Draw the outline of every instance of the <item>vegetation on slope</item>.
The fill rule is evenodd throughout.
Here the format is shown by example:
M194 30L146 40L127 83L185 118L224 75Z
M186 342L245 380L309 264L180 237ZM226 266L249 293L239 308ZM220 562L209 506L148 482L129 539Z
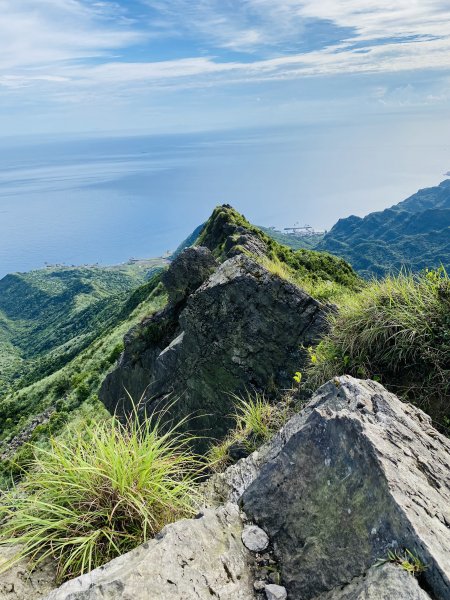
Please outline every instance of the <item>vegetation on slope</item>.
M3 522L0 545L21 544L16 560L29 556L37 562L50 558L55 561L59 581L85 573L134 548L151 537L165 525L180 518L193 515L196 483L200 473L200 463L192 454L188 446L189 439L172 430L162 432L158 424L148 419L140 423L134 414L123 424L114 418L94 425L85 424L72 431L65 439L53 440L50 449L36 449L28 477L17 487L3 495L0 502L0 516Z
M441 264L448 270L450 266L450 180L446 180L436 187L421 190L406 200L384 211L372 213L363 218L354 216L344 219L340 219L317 246L317 250L323 250L344 258L364 277L383 276L389 273L399 273L404 267L415 272L428 268L438 268Z
M219 260L223 260L229 254L236 251L245 251L245 247L240 246L240 238L244 235L251 234L263 244L265 258L276 263L280 263L293 273L299 278L304 277L314 281L325 280L351 288L356 288L359 284L359 278L346 261L326 253L304 249L296 250L283 246L263 232L260 228L251 225L243 216L228 205L216 207L197 240L197 244L207 246Z
M0 395L9 390L25 386L60 368L96 338L117 318L130 291L145 282L148 272L163 263L157 260L138 265L126 265L118 267L71 267L49 268L22 274L9 275L0 280Z
M404 399L412 401L431 415L439 425L450 426L450 279L443 268L418 274L402 274L371 282L359 293L347 297L339 312L329 316L331 329L315 350L309 376L309 385L314 388L335 376L347 373L360 378L368 378L377 380L390 390Z
M74 419L77 415L98 416L107 415L106 411L98 399L97 394L105 375L118 358L123 348L123 336L133 326L150 314L163 307L167 301L165 290L161 284L159 275L155 275L149 282L137 290L120 306L120 310L114 321L109 323L105 330L63 367L25 387L13 390L0 399L0 486L10 483L10 477L20 475L22 467L28 462L31 456L30 447L24 442L45 443L50 435L58 434L66 423Z

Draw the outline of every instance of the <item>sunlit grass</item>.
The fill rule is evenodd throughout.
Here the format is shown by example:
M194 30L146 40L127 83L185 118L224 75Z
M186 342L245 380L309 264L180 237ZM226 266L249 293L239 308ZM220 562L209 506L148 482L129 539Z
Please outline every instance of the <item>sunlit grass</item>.
M0 534L0 545L21 544L22 548L16 560L26 557L38 562L50 558L56 561L58 579L62 580L86 572L131 549L151 537L166 524L195 513L196 484L203 465L191 452L189 444L191 440L174 429L163 432L159 421L148 419L140 422L133 415L123 424L117 418L81 428L66 439L53 440L50 449L35 449L35 457L28 475L18 487L6 493L1 500L1 513L3 524Z
M248 393L243 397L233 395L236 407L233 417L235 421L235 427L229 433L224 440L211 446L207 455L207 461L212 470L219 472L231 463L229 452L231 447L238 444L243 446L249 454L266 442L281 428L288 418L288 408L281 409L272 403L262 394L256 393L252 394Z
M346 373L359 377L377 379L401 395L405 395L419 404L446 412L450 393L450 281L447 273L442 269L417 275L405 273L370 282L362 291L347 298L337 314L329 314L330 332L316 348L317 361L309 369L309 385L319 385L334 376Z

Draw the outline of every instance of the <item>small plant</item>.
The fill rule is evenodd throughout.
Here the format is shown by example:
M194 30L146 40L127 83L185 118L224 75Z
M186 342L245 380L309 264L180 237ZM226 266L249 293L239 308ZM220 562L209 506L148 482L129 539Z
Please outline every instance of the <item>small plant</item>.
M293 378L294 382L298 385L300 386L302 379L302 373L298 371L294 374Z
M135 547L154 535L166 524L195 513L196 482L201 472L200 462L191 452L188 444L190 440L175 429L163 432L159 421L145 420L139 423L136 411L124 424L114 418L99 424L87 425L72 433L67 440L52 440L50 449L35 449L30 472L18 487L4 494L0 503L0 508L3 524L0 534L0 545L19 544L23 547L13 561L28 557L36 564L50 557L57 562L57 576L60 581L86 572Z
M423 563L420 558L409 550L405 549L403 553L396 551L389 550L388 553L387 558L378 560L375 566L381 566L387 563L391 563L397 565L409 573L416 576L425 571L429 567Z
M253 394L247 393L246 397L233 396L236 401L236 409L234 415L236 426L223 441L210 447L207 457L210 468L215 471L222 471L230 462L229 449L235 445L242 445L249 454L255 450L269 439L286 421L288 417L288 409L281 409L273 404L262 394Z

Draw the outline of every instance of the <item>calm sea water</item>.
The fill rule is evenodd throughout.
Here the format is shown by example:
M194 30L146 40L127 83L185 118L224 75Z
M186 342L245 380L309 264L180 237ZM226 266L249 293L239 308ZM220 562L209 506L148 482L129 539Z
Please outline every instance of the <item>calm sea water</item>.
M395 203L421 187L437 184L450 164L448 147L428 143L408 144L399 136L398 143L383 143L382 134L377 127L366 131L320 127L295 130L257 131L170 136L114 137L47 140L0 140L0 275L42 267L46 263L83 264L87 263L116 264L133 257L153 257L173 249L220 203L231 203L254 222L263 225L290 226L296 222L311 224L317 228L329 228L338 218L354 213L362 215Z

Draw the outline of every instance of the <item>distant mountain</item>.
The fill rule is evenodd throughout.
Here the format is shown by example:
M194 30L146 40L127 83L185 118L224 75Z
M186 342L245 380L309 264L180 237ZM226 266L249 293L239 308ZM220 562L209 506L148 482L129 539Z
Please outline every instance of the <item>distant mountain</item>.
M450 180L445 180L438 186L420 190L415 194L394 206L383 211L372 213L362 218L353 215L344 219L340 219L318 245L315 249L326 251L346 259L363 276L382 276L389 272L396 272L403 268L415 271L444 265L446 269L450 269Z

